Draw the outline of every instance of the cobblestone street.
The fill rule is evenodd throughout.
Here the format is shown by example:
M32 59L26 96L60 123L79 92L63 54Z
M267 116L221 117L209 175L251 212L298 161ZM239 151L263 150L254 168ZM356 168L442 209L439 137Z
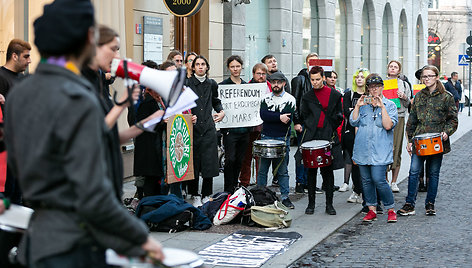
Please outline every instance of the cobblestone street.
M472 217L471 212L472 172L469 166L472 162L471 146L472 132L469 132L452 145L452 152L444 156L441 172L436 204L437 216L425 216L424 201L427 193L419 193L417 198L416 215L407 217L398 216L398 222L393 224L387 223L387 214L379 215L378 220L368 224L361 223L364 215L360 213L294 263L289 267L470 267L472 263ZM395 210L399 210L404 203L407 190L407 179L400 186L401 192L395 195L396 205ZM402 166L403 170L410 166Z

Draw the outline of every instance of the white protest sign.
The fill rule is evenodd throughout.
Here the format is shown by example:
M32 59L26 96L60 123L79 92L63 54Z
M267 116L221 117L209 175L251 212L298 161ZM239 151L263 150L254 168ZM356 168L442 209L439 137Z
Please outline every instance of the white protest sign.
M221 100L225 116L222 121L216 124L216 128L250 127L262 124L263 122L260 117L259 110L260 112L260 104L261 100L269 91L267 83L250 83L248 84L241 84L219 85L218 89L219 97Z

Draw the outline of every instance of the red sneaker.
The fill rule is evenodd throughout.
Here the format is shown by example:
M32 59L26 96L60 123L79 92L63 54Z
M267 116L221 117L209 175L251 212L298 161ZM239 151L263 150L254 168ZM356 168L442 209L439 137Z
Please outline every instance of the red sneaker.
M377 216L376 212L372 211L374 210L369 210L369 211L365 217L363 219L364 222L370 222L374 220L377 220Z
M397 215L393 210L389 210L391 211L388 211L388 218L387 222L390 223L398 222L397 221Z

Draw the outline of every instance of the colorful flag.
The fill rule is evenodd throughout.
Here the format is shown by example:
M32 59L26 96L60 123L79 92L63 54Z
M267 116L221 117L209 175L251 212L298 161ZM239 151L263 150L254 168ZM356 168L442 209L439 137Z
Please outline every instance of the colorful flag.
M427 86L424 84L414 84L413 87L413 96L414 96L420 91Z
M383 94L386 98L391 100L392 101L396 104L397 108L399 108L401 107L400 100L398 97L398 83L397 79L391 79L389 80L384 80L384 87Z
M308 68L309 72L313 66L319 66L323 68L324 72L332 72L333 70L333 60L331 59L310 59Z

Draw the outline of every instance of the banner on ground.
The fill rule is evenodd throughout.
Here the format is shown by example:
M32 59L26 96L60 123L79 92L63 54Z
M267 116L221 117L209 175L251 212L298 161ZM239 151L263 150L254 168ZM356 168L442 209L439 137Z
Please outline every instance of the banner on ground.
M237 84L223 85L219 85L218 91L222 104L225 115L222 121L216 124L216 128L250 127L262 124L262 121L259 113L261 100L266 94L270 92L267 83L262 83Z
M167 140L166 147L167 161L166 159L167 169L166 180L168 184L195 179L194 178L193 157L193 125L191 119L192 115L188 114L179 114L169 117L167 125Z
M397 79L391 79L387 80L384 80L384 86L383 95L388 99L389 99L395 103L397 108L399 108L401 107L400 100L398 96L398 83Z

